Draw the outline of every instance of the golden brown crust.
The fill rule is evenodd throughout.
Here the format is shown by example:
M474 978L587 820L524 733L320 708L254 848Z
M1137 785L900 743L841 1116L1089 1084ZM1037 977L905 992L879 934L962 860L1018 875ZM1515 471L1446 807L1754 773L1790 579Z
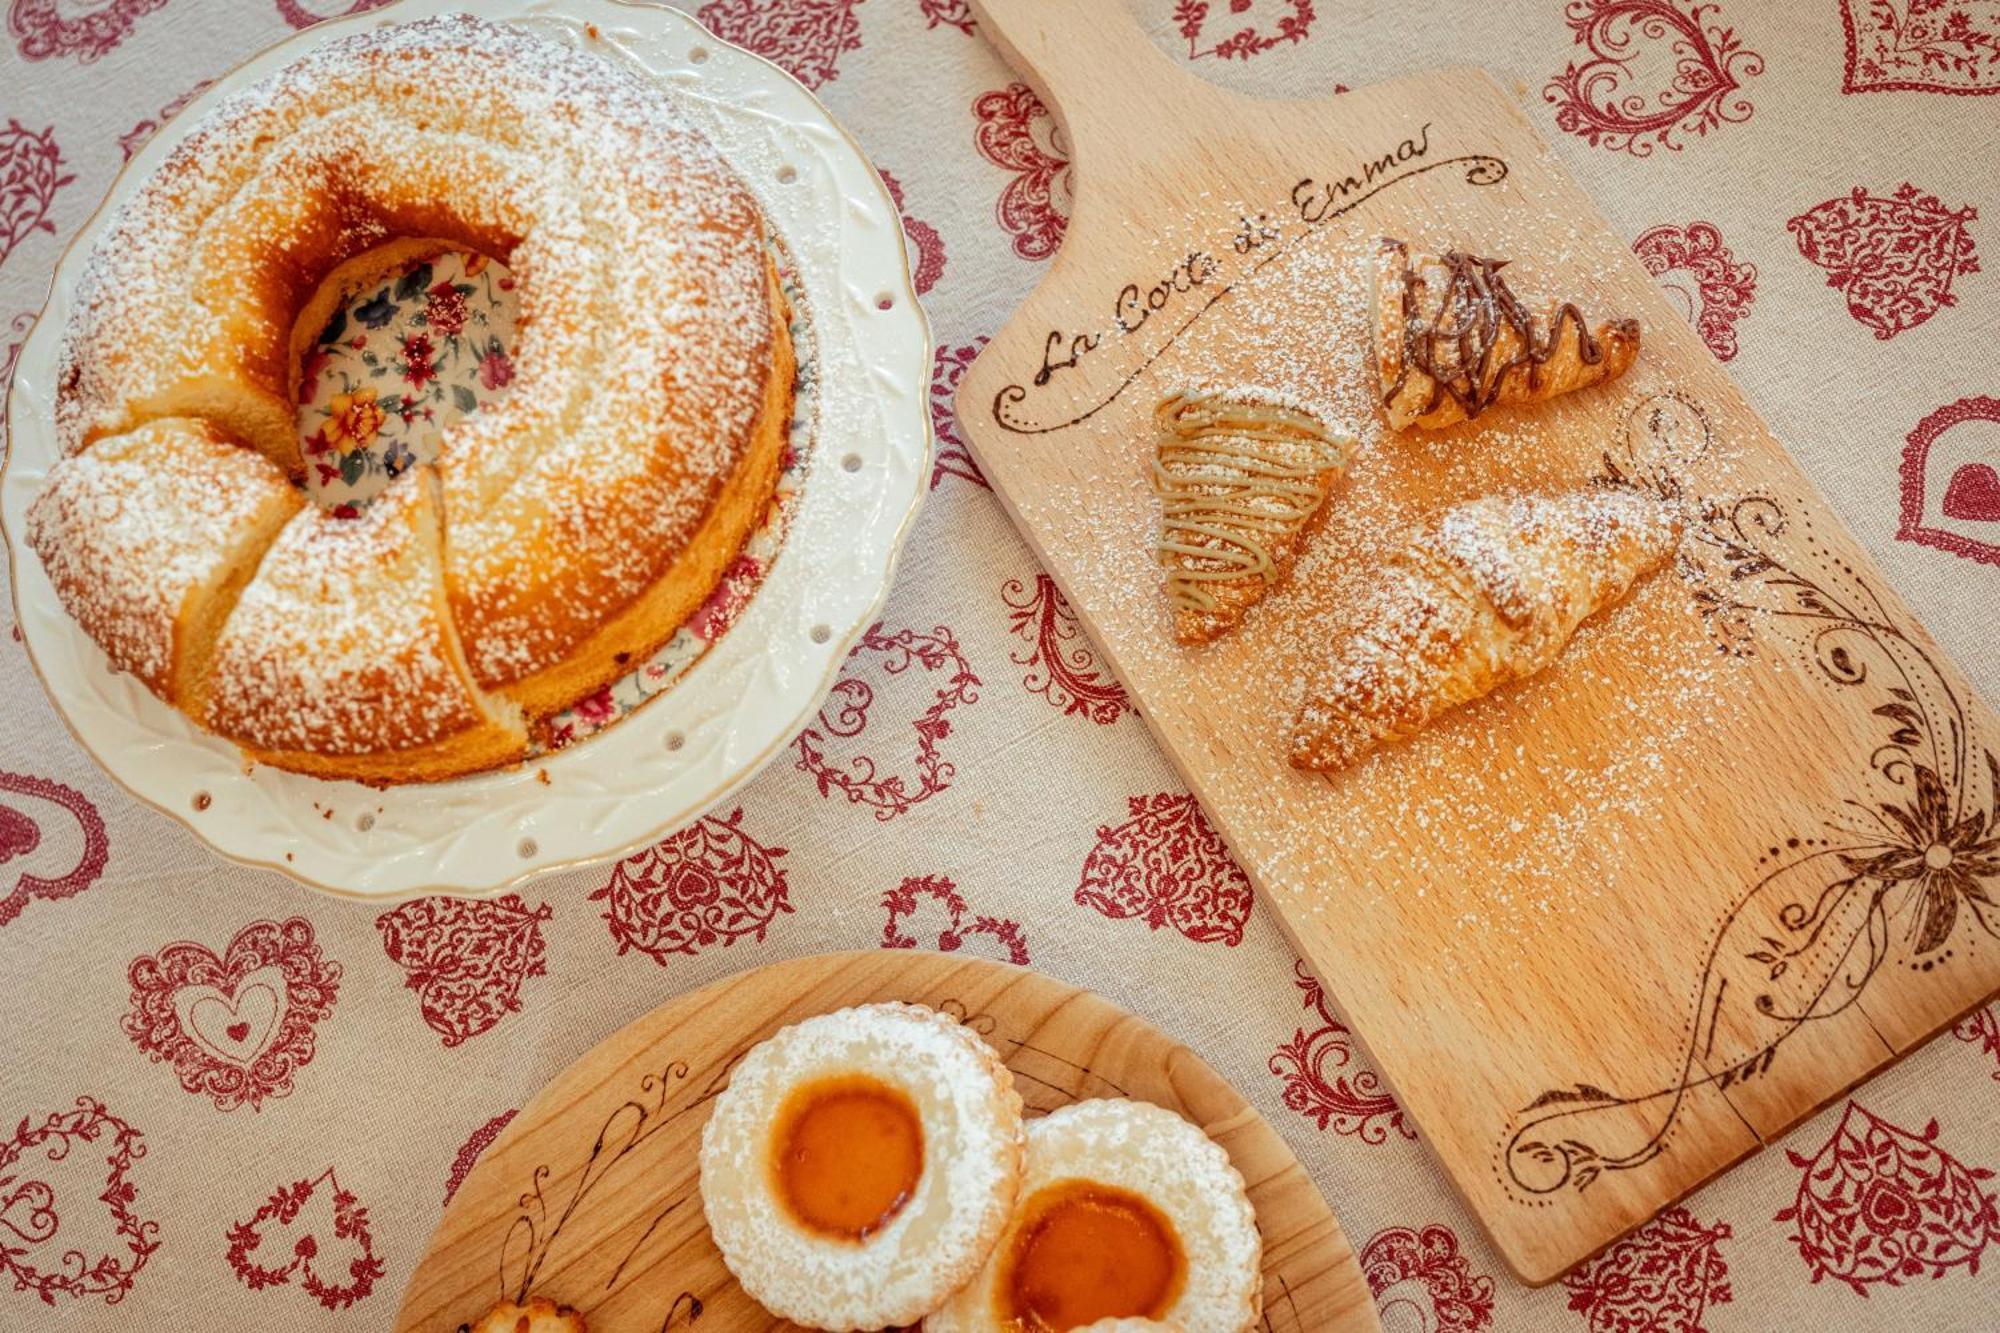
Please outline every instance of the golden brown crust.
M1530 314L1498 274L1505 263L1454 252L1442 256L1414 250L1405 242L1386 238L1378 242L1372 273L1375 295L1375 351L1386 419L1394 429L1439 429L1464 422L1492 405L1531 404L1622 376L1636 360L1640 345L1640 326L1630 318L1605 321L1588 331L1576 306L1553 298L1538 315Z
M1650 498L1623 492L1581 491L1553 497L1487 497L1448 510L1382 571L1369 599L1310 679L1287 736L1290 761L1301 769L1333 770L1348 766L1382 743L1409 737L1442 713L1540 671L1558 659L1581 621L1620 600L1636 580L1665 562L1678 542L1682 522L1676 511Z

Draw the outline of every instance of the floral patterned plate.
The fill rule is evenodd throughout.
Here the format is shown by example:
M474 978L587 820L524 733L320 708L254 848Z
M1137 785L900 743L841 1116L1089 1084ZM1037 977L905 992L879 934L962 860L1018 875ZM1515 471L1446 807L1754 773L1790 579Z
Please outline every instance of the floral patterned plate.
M678 11L619 0L493 0L481 12L636 64L669 87L758 195L777 235L786 285L810 327L791 451L774 511L707 605L654 657L616 685L551 722L545 751L517 769L381 792L243 764L234 747L202 733L128 677L107 671L103 655L63 611L38 562L22 545L23 515L57 453L52 422L57 349L78 271L110 212L214 103L340 32L458 9L453 0L404 0L386 8L323 24L270 50L219 81L140 151L58 268L49 303L22 350L7 409L12 447L0 485L17 620L41 680L79 741L122 783L230 858L274 868L335 894L374 898L495 891L539 872L620 855L684 823L746 781L810 719L856 639L876 618L928 476L930 332L912 288L898 212L872 165L806 89L773 65L720 41ZM390 476L420 459L426 431L498 398L510 373L503 266L443 253L348 303L349 328L321 348L300 391L314 486L332 505L360 504ZM368 307L383 289L394 313Z

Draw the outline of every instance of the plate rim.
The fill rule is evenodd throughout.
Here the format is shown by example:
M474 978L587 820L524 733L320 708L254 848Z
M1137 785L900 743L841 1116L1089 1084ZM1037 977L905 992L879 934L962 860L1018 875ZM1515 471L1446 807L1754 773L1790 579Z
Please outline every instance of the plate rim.
M335 882L310 874L279 856L264 857L222 847L182 810L143 792L84 736L50 681L24 625L20 566L33 556L0 507L0 542L7 547L9 605L32 673L73 742L128 796L183 827L210 853L247 868L274 871L313 891L346 901L392 904L434 894L479 898L497 896L549 875L618 860L691 824L753 780L802 731L835 683L853 648L884 609L925 499L937 445L928 403L920 387L912 398L920 444L912 470L913 484L886 547L878 585L851 622L812 646L827 657L816 681L800 694L800 705L764 748L737 763L725 763L704 791L638 835L590 852L528 864L497 879L468 883L430 882L382 889ZM91 211L79 222L55 260L40 304L22 341L22 357L43 332L62 277L87 239L91 242L145 162L148 148L164 151L217 104L240 89L235 79L248 67L293 47L299 55L349 33L456 11L501 21L567 16L594 6L639 23L676 26L757 69L761 79L777 79L816 113L814 128L829 130L863 167L897 249L901 312L914 320L927 356L935 346L935 333L917 292L901 217L873 159L811 89L774 61L718 36L682 9L636 0L514 0L505 13L473 8L462 0L395 0L389 5L330 18L271 42L239 60L168 120L123 164ZM10 428L0 455L0 493L24 484L15 473L16 452ZM487 770L455 781L502 776L533 782L534 762L526 759L513 769ZM0 396L0 423L12 423L20 363ZM413 785L434 788L448 784L400 784L381 789L355 788L383 798ZM704 664L697 660L677 688L684 688ZM928 384L928 363L913 376L912 384ZM159 736L161 744L183 746L190 738ZM642 78L663 82L653 71L641 69ZM894 488L885 488L880 497L894 503ZM357 785L327 782L330 791ZM73 634L89 637L71 620Z

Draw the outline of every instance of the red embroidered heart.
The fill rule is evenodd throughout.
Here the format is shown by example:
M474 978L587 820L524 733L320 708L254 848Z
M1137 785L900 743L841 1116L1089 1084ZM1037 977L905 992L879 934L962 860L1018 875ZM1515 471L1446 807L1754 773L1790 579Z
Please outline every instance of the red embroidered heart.
M1647 270L1676 301L1718 360L1733 360L1738 350L1735 322L1747 314L1754 298L1757 272L1752 264L1738 264L1713 223L1695 220L1684 228L1669 223L1654 227L1637 237L1633 247Z
M1020 258L1033 261L1048 259L1058 250L1071 212L1073 196L1069 148L1051 113L1026 84L1017 82L979 96L972 106L976 118L975 147L987 160L1011 174L996 204L996 220L1013 238L1013 249Z
M8 27L18 40L21 57L31 61L75 54L81 64L89 64L119 45L129 33L138 18L162 7L168 0L110 0L109 4L85 5L65 4L63 0L13 0L8 17ZM80 11L74 18L64 16L64 8Z
M152 1060L171 1064L184 1090L211 1097L219 1110L230 1111L246 1103L257 1109L264 1098L288 1095L295 1072L313 1059L317 1024L330 1013L336 999L341 966L323 959L309 921L294 917L283 922L259 921L246 926L232 939L221 957L197 942L175 942L129 966L130 1006L121 1023L125 1031Z
M390 960L405 970L407 988L417 991L423 1020L451 1047L492 1028L506 1014L521 1010L520 990L526 978L545 975L545 945L540 925L553 914L546 903L530 909L517 893L490 900L434 897L412 900L378 916L376 923Z
M973 673L952 632L942 625L925 634L909 628L888 634L879 623L866 631L814 722L796 740L798 770L812 774L822 797L838 791L851 803L870 807L880 821L894 818L949 787L956 770L942 756L942 744L952 733L951 710L976 703L981 680ZM862 675L872 669L880 686L913 670L920 667L925 683L937 679L928 708L909 722L917 737L913 786L900 771L884 775L875 758L850 746L846 758L835 757L833 740L857 738L866 730L877 690Z
M1385 1314L1403 1308L1426 1333L1482 1333L1492 1327L1495 1287L1492 1277L1473 1272L1454 1231L1441 1223L1418 1228L1391 1226L1373 1235L1362 1249L1358 1260L1379 1309Z
M1705 1311L1733 1299L1719 1243L1732 1237L1732 1228L1724 1221L1705 1227L1684 1206L1668 1209L1644 1227L1624 1237L1592 1261L1565 1275L1562 1283L1570 1293L1568 1308L1584 1315L1589 1333L1621 1333L1641 1329L1702 1329Z
M1251 885L1201 811L1193 795L1170 793L1127 798L1131 818L1120 826L1099 826L1096 844L1084 862L1075 901L1115 919L1140 917L1155 931L1167 925L1193 941L1219 941L1231 947L1241 943L1254 901Z
M899 180L887 170L880 170L880 174L899 213L908 242L914 253L913 285L919 295L927 293L942 276L947 258L943 238L929 223L910 216L906 207L904 190Z
M279 1188L247 1219L229 1228L226 1260L237 1277L253 1291L289 1284L296 1276L301 1287L328 1310L342 1310L368 1297L386 1267L374 1254L368 1215L355 1196L341 1187L331 1166L317 1177ZM348 1256L344 1265L321 1257L344 1249ZM260 1254L285 1260L274 1267L257 1261ZM328 1281L329 1272L345 1279Z
M1207 27L1215 7L1207 0L1179 0L1172 15L1181 35L1187 40L1189 59L1210 57L1247 59L1287 42L1296 43L1304 41L1316 16L1312 0L1266 0L1260 14L1250 15L1256 0L1227 0L1227 33L1219 33L1203 45Z
M1042 696L1068 716L1081 715L1102 726L1114 723L1126 712L1136 712L1120 682L1100 667L1088 637L1081 630L1073 612L1050 576L1037 572L1032 591L1024 580L1011 579L1002 585L1002 597L1010 611L1010 631L1028 646L1009 655L1012 662L1029 669L1022 682L1029 692Z
M52 877L32 872L24 863L10 888L0 895L0 926L4 926L20 914L31 899L61 899L80 893L98 881L108 860L108 840L104 821L90 801L71 787L47 779L0 771L0 798L10 793L30 801L52 803L68 813L78 824L80 846L75 865L64 874ZM17 857L25 858L43 844L43 822L26 812L36 806L22 802L26 810L0 803L0 866Z
M1843 292L1850 315L1884 341L1927 321L1941 308L1957 304L1951 288L1955 277L1980 271L1973 239L1966 225L1978 217L1975 208L1947 209L1936 196L1922 194L1907 182L1888 197L1873 196L1857 185L1847 197L1829 200L1787 221L1801 255L1828 272L1827 285Z
M1025 966L1030 960L1024 932L1016 921L981 915L968 917L971 910L951 879L941 876L907 877L899 886L885 894L882 901L887 913L882 940L883 948L919 948L919 940L902 932L899 925L918 910L920 899L934 900L949 917L936 936L936 949L941 952L958 952L969 936L984 935L990 937L1005 951L1008 962Z
M2000 94L2000 0L1955 0L1946 10L1940 0L1842 0L1841 10L1845 34L1844 94L1892 90L1912 90L1965 95Z
M621 954L636 949L664 965L673 954L693 955L718 941L724 948L746 937L761 942L778 915L792 913L786 872L776 864L787 849L759 844L742 829L743 811L739 808L726 819L703 817L668 838L619 862L606 885L589 895L589 901L606 902L604 917Z
M1763 57L1743 45L1719 13L1720 4L1698 0L1572 0L1564 10L1575 44L1586 47L1589 59L1569 62L1543 89L1544 100L1556 107L1556 126L1595 145L1643 158L1660 146L1680 152L1689 136L1705 137L1725 124L1746 121L1754 113L1741 81L1764 72Z
M303 29L328 19L362 13L388 4L391 0L311 0L310 5L303 0L276 0L276 8L281 17L294 29Z
M1985 522L2000 522L2000 474L1986 464L1973 463L1960 466L1951 477L1942 504L1942 512L1949 517L1963 520Z
M750 50L785 69L808 88L816 89L837 77L837 64L842 53L861 48L860 26L855 10L862 0L709 0L696 13L697 20L720 38Z
M140 1132L90 1097L77 1097L74 1109L49 1115L38 1124L24 1115L9 1138L0 1139L0 1288L33 1292L50 1307L60 1295L76 1299L99 1297L108 1305L121 1301L157 1246L158 1223L141 1219L133 1210L139 1193L127 1172L147 1151ZM102 1206L102 1220L92 1214L90 1199Z

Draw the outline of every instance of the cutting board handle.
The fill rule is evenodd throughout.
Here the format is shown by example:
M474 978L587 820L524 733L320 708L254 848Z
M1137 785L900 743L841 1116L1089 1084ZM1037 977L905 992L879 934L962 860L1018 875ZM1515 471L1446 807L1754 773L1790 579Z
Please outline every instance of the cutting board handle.
M969 0L981 33L1016 70L1029 78L1065 133L1073 160L1122 161L1143 152L1145 143L1173 143L1180 128L1191 125L1191 112L1223 96L1219 89L1181 67L1155 46L1131 8L1131 0ZM1100 159L1092 148L1101 142L1110 156Z

